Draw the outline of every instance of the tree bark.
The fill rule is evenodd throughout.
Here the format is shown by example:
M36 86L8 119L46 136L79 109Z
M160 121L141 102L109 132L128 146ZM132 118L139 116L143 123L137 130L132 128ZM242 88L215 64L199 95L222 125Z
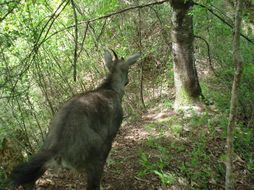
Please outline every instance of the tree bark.
M242 0L237 0L236 6L235 21L234 31L233 42L233 62L236 68L235 71L234 77L231 94L230 110L228 126L227 127L227 150L226 171L225 188L226 190L230 190L234 189L234 183L232 167L233 163L233 137L235 125L235 120L237 112L238 93L243 67L243 65L240 53L240 29L241 23L242 17L241 19L242 9Z
M194 53L193 42L194 38L193 25L193 17L187 12L192 8L193 4L192 0L170 0L170 3L173 9L172 22L173 27L172 32L172 50L173 56L174 74L174 78L176 94L175 103L174 107L176 110L184 108L186 106L190 106L199 102L199 98L201 94L201 89L200 87L196 69L194 62Z

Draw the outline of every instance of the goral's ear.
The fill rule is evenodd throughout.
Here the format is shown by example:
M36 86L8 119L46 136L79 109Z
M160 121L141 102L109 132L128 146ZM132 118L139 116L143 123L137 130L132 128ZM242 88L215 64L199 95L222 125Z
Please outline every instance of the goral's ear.
M110 51L106 49L104 51L104 62L108 69L111 70L112 70L114 64L113 59L113 57Z
M118 57L116 53L113 49L109 49L112 51L113 55L112 61L113 60L114 61L118 61Z
M130 65L129 66L135 63L141 55L140 53L137 53L133 55L127 58L129 59L126 60L126 64Z

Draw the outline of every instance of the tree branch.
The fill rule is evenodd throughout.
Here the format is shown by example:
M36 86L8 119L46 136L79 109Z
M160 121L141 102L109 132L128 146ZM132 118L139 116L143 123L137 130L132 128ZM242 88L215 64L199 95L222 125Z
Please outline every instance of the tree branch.
M17 7L20 2L21 1L12 1L18 3L10 9L1 19L0 17L0 22L2 22L7 16L13 12L16 7L17 9ZM8 3L12 3L10 2L5 2ZM1 4L0 6L2 6Z
M131 10L144 8L148 7L162 4L166 2L169 2L169 0L161 0L163 1L159 1L151 3L135 6L127 7L129 8L124 9L102 16L92 19L91 19L84 21L78 22L78 25L86 23L86 24L89 23L94 22L99 20L108 18L116 15L121 14L125 12L131 11ZM57 31L48 36L43 42L47 41L48 39L57 34L64 31L72 28L76 26L75 25L71 25L67 27L59 30L60 31Z
M84 48L83 49L85 38L86 40L86 37L89 25L89 21L86 25L86 26L83 37L81 44L81 46L80 50L78 54L78 58L79 57Z
M200 36L195 35L194 37L200 39L205 42L205 43L207 47L208 61L210 68L215 75L216 77L217 75L214 68L213 69L211 57L210 48L209 44L206 39Z
M231 29L235 28L231 25L233 24L231 24L224 19L219 15L215 13L212 9L202 4L194 2L194 5L196 5L206 9L212 14L215 16L225 24L231 28ZM241 36L249 42L254 45L254 42L249 38L245 35L241 33L240 32L240 36Z
M31 63L34 58L35 52L36 54L39 48L45 40L54 22L67 5L69 1L69 0L66 1L63 1L57 8L43 27L41 31L40 32L39 37L37 38L31 51L27 56L20 61L20 65L25 65L21 70L15 77L16 80L15 81L12 87L12 92L14 92L18 82L25 72L27 72L31 65ZM47 27L48 25L48 28L44 37L40 43L41 36ZM62 6L65 2L67 2L66 3L62 9L63 10L59 11ZM5 80L4 85L8 83ZM0 88L4 86L1 83ZM52 23L51 21L52 19ZM60 13L57 13L58 12Z
M77 61L78 55L77 57L78 45L78 25L77 14L75 6L74 0L71 0L71 6L72 4L74 18L75 24L75 36L74 40L75 44L74 52L73 67L73 79L76 83L77 67Z
M233 151L234 132L237 113L237 104L239 100L239 90L241 77L243 70L243 64L240 51L240 32L242 17L242 0L237 0L236 3L236 8L234 29L233 42L233 62L235 65L235 72L234 77L231 94L230 109L229 117L228 121L227 130L227 143L226 156L227 154L226 163L226 167L225 188L227 190L233 190L234 188L233 167L233 157L234 149Z
M68 2L64 1L61 3L50 17L50 18L43 27L35 43L34 48L38 50L38 49L42 44L47 37L48 34L53 24L58 17L65 8L69 2L69 0L66 1ZM50 24L47 30L45 36L44 34L44 38L39 44L39 42L44 31L47 27L49 23L50 23ZM65 2L66 2L66 3L62 9L63 10L59 11L62 6ZM52 19L52 23L51 21ZM60 13L57 13L58 12Z

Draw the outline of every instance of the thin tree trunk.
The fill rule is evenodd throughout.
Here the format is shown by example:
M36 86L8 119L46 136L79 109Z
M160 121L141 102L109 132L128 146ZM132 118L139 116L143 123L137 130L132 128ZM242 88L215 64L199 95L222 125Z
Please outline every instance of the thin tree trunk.
M242 4L242 0L237 0L236 3L235 24L234 28L233 47L233 62L236 68L235 71L232 89L231 96L230 109L229 120L227 128L227 151L226 170L225 190L230 190L234 189L233 168L233 137L235 125L235 120L237 112L238 93L243 67L243 65L240 53L240 36L241 16L242 12L241 11Z
M143 85L144 78L143 73L143 61L141 61L140 64L140 97L144 112L146 112L146 107L144 99L143 90L144 92ZM139 20L138 33L139 41L139 45L140 51L141 51L143 47L142 40L142 23L141 10L140 8L138 12ZM138 0L138 4L139 6L139 2Z
M201 90L198 79L197 73L194 62L194 53L193 42L194 38L193 25L193 17L187 12L192 8L193 4L192 0L170 0L170 3L173 9L172 22L173 26L172 31L172 47L174 70L174 79L176 92L175 105L176 110L186 106L192 105L199 101L199 98L201 94Z

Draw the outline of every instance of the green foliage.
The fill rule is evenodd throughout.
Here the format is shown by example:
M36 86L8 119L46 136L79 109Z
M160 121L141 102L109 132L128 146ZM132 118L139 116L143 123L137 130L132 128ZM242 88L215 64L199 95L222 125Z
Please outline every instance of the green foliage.
M250 157L247 161L247 169L251 172L253 172L254 170L254 163L253 154L251 159Z
M154 122L145 126L145 129L152 135L147 138L146 144L145 144L140 151L139 162L141 168L138 175L145 178L147 176L154 175L159 177L161 184L168 186L173 185L171 184L180 185L178 181L184 181L184 187L188 187L190 189L205 189L213 187L213 184L221 183L222 178L221 174L225 172L224 165L220 159L220 156L224 155L224 147L223 143L217 141L224 138L225 125L226 115L224 120L222 116L212 116L207 113L202 115L194 115L189 118L182 118L181 114L178 115L161 122ZM167 127L161 133L160 127L166 125ZM183 129L181 126L188 126L188 128ZM168 183L164 181L169 179Z
M106 71L102 60L103 48L112 48L121 56L125 56L141 50L147 66L151 67L151 73L144 72L144 81L148 81L151 76L156 82L155 86L144 88L144 94L149 94L153 89L157 90L157 85L162 87L149 98L160 96L167 85L167 77L163 74L170 63L169 59L170 49L163 47L169 43L164 39L170 35L164 32L170 28L169 17L170 7L162 5L141 9L140 18L138 8L108 18L92 21L87 25L87 21L115 12L130 6L136 6L137 2L127 2L115 0L106 1L102 0L96 1L86 0L81 2L75 0L78 24L78 38L77 81L73 82L73 60L75 44L73 8L69 2L59 0L47 1L22 0L17 3L13 0L11 4L6 4L7 1L1 1L0 18L13 7L17 6L0 24L0 86L1 90L0 107L0 141L6 137L14 138L20 152L26 157L39 149L44 141L51 119L64 102L75 94L89 90L96 87L105 75ZM139 94L140 89L140 67L136 64L130 73L130 81L123 104L125 113L132 116L131 121L140 119L142 111ZM20 135L16 135L15 131L19 131ZM147 3L147 1L140 1L139 3ZM109 165L114 164L109 161ZM156 63L160 64L158 68Z
M159 176L160 179L162 184L165 185L172 185L174 184L176 180L175 176L169 173L166 173L162 171L159 171L155 170L154 173Z
M137 1L100 0L96 1L92 0L76 1L77 19L79 23L78 28L78 45L77 82L73 82L74 28L74 19L73 10L70 3L66 4L59 0L48 1L36 0L9 1L1 0L0 19L13 9L0 23L0 107L0 144L5 137L15 138L19 144L19 149L25 155L35 152L41 145L47 132L50 121L59 108L67 99L75 94L94 88L106 74L105 67L101 60L104 47L108 47L116 50L119 55L125 56L137 51L142 51L143 71L143 91L145 102L148 107L158 107L161 102L163 108L172 110L174 102L174 76L170 44L171 10L167 4L131 10L105 19L91 21L88 26L87 21L133 6L137 6ZM232 29L226 25L206 9L195 5L190 13L194 19L193 26L195 35L203 37L209 43L212 65L216 73L211 72L208 62L207 45L201 40L195 37L195 56L197 69L200 76L202 91L204 95L212 105L213 114L208 112L202 115L194 115L190 118L185 118L181 115L175 115L162 121L154 121L144 127L150 135L146 140L145 147L141 147L138 163L141 167L138 176L145 177L151 175L156 177L162 185L169 186L179 183L179 179L186 179L187 186L194 189L217 189L211 185L215 183L221 184L224 177L224 147L232 81L235 67L232 63ZM236 153L245 163L244 167L253 173L254 169L253 141L254 109L253 76L254 72L253 59L254 46L241 37L241 52L244 62L244 71L239 95L240 99L237 120L237 126L234 137L234 148ZM130 83L127 89L123 104L126 115L132 115L130 121L136 121L142 119L143 109L140 99L140 65L136 65L130 72ZM205 5L232 25L233 9L227 2L219 0L198 0L194 2ZM253 39L253 10L246 9L242 30L249 38ZM0 179L6 178L6 172L0 165ZM108 160L109 167L115 164L116 160ZM154 1L140 0L139 5ZM60 9L56 11L59 5Z
M6 188L7 184L7 181L5 179L6 177L5 172L0 166L0 188L2 189Z
M151 139L147 141L149 146L155 148L153 149L158 149L159 153L158 158L154 158L157 160L151 160L151 157L147 154L141 150L140 153L139 163L143 168L143 169L139 171L138 176L143 177L146 175L150 174L154 174L159 177L160 180L162 184L167 185L172 185L175 183L176 179L174 175L167 172L167 164L170 160L169 153L167 150L167 149L156 143L155 139Z
M247 169L252 172L254 171L254 164L253 162L254 158L254 154L253 152L254 148L253 129L247 128L241 125L240 125L236 127L234 135L234 148L236 153L237 153L242 159L243 157L247 164Z
M227 113L219 114L218 113L214 114L208 112L201 115L199 114L193 114L192 117L185 118L180 114L164 120L162 121L152 122L144 126L147 131L151 134L147 139L145 144L140 151L139 162L141 167L138 176L145 178L152 175L158 176L161 184L168 186L179 183L179 179L183 179L186 181L185 186L189 187L189 189L202 189L215 188L217 183L218 184L224 183L224 178L225 168L224 164L225 160L225 149L226 129L228 122ZM253 162L253 130L242 125L238 125L235 131L234 138L234 149L239 158L245 160L241 162L249 172L253 172L254 163ZM173 175L173 182L165 183L168 178L167 173L170 179ZM183 128L180 126L187 126L187 128ZM177 129L175 133L175 125ZM186 184L188 180L189 184Z

